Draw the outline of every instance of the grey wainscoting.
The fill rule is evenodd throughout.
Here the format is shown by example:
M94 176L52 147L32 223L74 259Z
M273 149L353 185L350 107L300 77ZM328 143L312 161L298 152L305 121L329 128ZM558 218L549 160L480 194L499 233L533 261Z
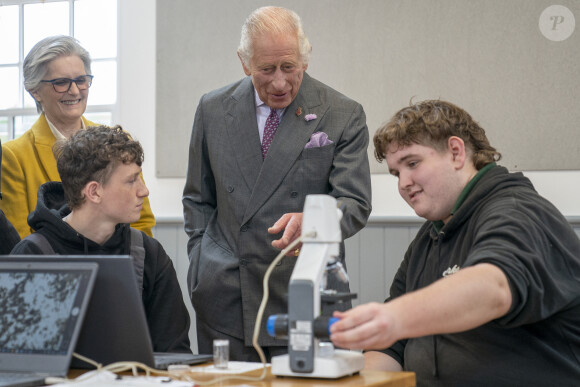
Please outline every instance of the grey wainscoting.
M358 297L353 303L353 305L374 301L381 302L386 298L393 277L409 244L423 222L420 218L408 217L371 217L366 227L356 235L346 240L345 244L348 270L352 292L357 293ZM173 261L182 290L184 300L192 318L192 324L190 335L193 351L197 350L195 330L195 313L191 305L187 291L186 279L188 267L188 259L186 249L187 237L183 229L183 221L179 219L158 219L154 232L155 236L161 243ZM569 217L568 219L575 229L576 233L580 236L580 217Z

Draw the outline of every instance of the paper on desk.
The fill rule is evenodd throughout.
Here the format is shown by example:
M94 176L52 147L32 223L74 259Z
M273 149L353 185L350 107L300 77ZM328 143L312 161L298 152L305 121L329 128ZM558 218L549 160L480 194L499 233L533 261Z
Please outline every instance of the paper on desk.
M91 371L74 381L70 381L63 383L53 384L52 387L72 387L76 386L89 387L155 387L159 386L178 387L192 387L193 383L169 379L168 377L144 376L125 376L121 379L117 379L117 375L109 371Z
M195 372L218 373L227 374L234 374L243 373L255 370L263 369L263 364L255 362L228 361L228 368L224 369L220 369L216 368L212 365L200 367L196 367L192 370ZM271 364L267 364L268 367Z

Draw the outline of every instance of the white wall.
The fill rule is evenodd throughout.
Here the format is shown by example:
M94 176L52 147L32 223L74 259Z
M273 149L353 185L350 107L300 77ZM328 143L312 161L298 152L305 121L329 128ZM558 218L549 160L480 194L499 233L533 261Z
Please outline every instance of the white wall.
M121 125L142 143L145 154L145 161L143 167L144 178L150 191L150 201L153 212L158 219L175 218L182 218L181 196L184 184L184 179L158 179L155 175L155 69L156 35L155 0L119 0L119 49L118 56L119 60L118 87L119 93L118 106L119 110L115 115L114 122Z
M185 179L160 179L155 176L155 70L156 4L155 0L120 0L119 5L119 91L118 110L113 121L120 124L142 143L146 157L143 169L145 179L150 190L150 200L153 211L158 221L182 219L181 195ZM580 216L580 171L543 171L525 173L533 182L539 192L550 200L568 217ZM373 212L371 216L377 218L387 217L414 216L413 213L397 194L395 179L387 175L374 175L372 180L373 188ZM314 54L310 61L317 61ZM240 77L244 75L240 68ZM216 88L224 85L215 85Z

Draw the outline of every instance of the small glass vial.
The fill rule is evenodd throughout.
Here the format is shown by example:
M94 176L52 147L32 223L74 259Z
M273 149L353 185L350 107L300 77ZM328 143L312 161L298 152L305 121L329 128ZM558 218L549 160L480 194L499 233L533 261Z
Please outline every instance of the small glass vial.
M213 341L213 355L214 367L217 369L228 369L229 353L229 340L217 339Z

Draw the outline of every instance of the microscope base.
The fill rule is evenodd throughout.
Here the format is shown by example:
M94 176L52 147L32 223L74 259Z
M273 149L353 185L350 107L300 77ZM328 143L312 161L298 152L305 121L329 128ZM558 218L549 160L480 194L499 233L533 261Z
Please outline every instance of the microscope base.
M310 378L329 378L334 379L355 374L364 368L364 355L360 352L336 349L331 357L316 357L314 360L314 369L312 373L307 373L295 372L290 369L290 362L289 355L282 355L273 357L271 362L272 366L271 371L273 375L282 376L290 376Z

